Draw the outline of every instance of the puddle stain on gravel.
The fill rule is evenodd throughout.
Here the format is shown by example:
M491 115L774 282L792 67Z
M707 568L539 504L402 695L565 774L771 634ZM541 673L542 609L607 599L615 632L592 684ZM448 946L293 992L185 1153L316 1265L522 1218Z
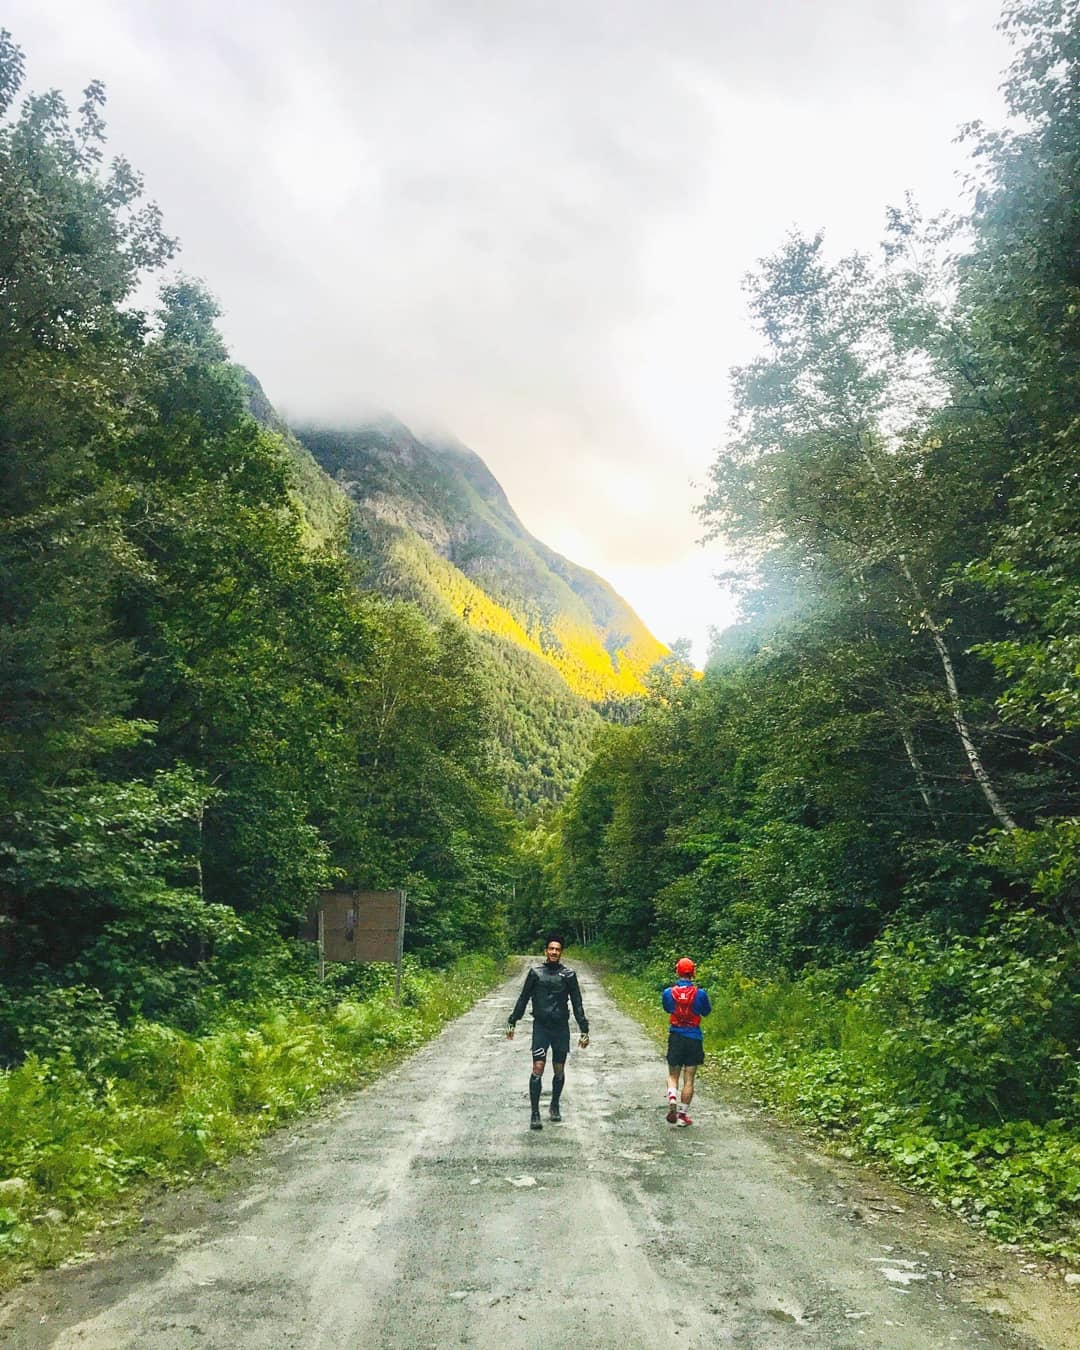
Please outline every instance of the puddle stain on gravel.
M895 1267L880 1267L880 1274L891 1283L902 1285L923 1281L928 1278L926 1272L900 1270Z
M775 1321L787 1324L798 1324L799 1320L796 1316L781 1309L777 1308L765 1309L765 1315Z

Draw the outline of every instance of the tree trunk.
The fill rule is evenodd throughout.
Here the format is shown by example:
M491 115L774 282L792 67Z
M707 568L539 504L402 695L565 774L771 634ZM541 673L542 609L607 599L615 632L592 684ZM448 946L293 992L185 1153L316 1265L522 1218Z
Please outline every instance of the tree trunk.
M205 800L199 807L197 818L197 850L195 864L195 868L200 904L205 902L203 857ZM201 965L206 961L208 954L205 933L199 933L197 963Z
M858 437L865 461L879 489L883 508L897 546L896 555L903 574L913 594L922 620L934 643L943 667L952 718L975 778L992 813L1003 829L1010 832L1016 829L1017 825L1001 801L985 768L964 717L954 666L941 628L932 617L928 604L902 550L899 546L900 537L883 482L870 450L865 444L860 432Z
M944 670L953 720L964 748L973 773L993 814L1003 828L1011 832L1017 828L1017 824L1002 803L982 762L964 717L952 660L940 628L934 621L928 610L924 608L922 612L923 621L932 637Z
M907 725L901 721L899 725L899 731L919 792L935 830L940 833L941 822L936 809L927 777L916 752L913 738Z

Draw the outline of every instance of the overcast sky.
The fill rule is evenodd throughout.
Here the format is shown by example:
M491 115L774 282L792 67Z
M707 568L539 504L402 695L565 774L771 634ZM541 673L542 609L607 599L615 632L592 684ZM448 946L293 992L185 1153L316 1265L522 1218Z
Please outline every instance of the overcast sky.
M133 160L183 246L182 268L206 280L226 311L222 326L235 358L253 369L286 417L347 420L376 405L417 427L447 428L485 458L527 526L546 543L611 580L663 641L689 636L703 660L707 626L727 621L727 603L709 577L721 561L697 548L692 505L727 422L727 368L752 352L739 278L792 229L824 228L835 249L876 247L886 207L911 189L930 210L956 203L964 150L952 143L960 122L1001 117L997 88L1008 50L994 29L1000 0L489 0L232 0L7 0L3 21L27 53L29 87L58 86L74 98L91 77L107 82L111 148Z

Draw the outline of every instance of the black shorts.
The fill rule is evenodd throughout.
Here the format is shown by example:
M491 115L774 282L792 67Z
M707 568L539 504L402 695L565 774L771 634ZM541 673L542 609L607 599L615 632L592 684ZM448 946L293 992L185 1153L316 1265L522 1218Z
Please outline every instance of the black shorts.
M564 1063L570 1050L570 1023L548 1024L534 1019L531 1044L533 1060L545 1060L550 1047L552 1063Z
M667 1054L667 1062L670 1067L698 1066L704 1063L703 1040L686 1036L671 1028L669 1035Z

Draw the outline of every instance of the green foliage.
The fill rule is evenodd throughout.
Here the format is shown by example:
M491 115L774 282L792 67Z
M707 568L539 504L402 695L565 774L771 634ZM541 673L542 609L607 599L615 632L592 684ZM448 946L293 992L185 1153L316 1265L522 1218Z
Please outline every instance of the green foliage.
M875 947L873 974L854 996L881 1024L881 1054L898 1101L925 1108L944 1128L1014 1119L1044 1122L1055 1117L1080 1125L1071 1113L1078 1080L1073 1052L1080 1041L1080 944L1063 945L1060 930L1029 912L994 911L985 929L975 935L946 937L900 930L887 934Z
M472 634L477 651L477 660L492 698L498 777L506 785L505 793L512 808L521 813L561 801L589 761L591 746L602 723L588 705L570 690L560 676L514 644L493 634Z
M445 974L409 964L400 1005L392 1002L392 971L369 968L359 976L362 986L343 999L328 989L299 1002L233 1008L230 1024L197 1039L158 1022L140 1020L100 1035L90 1060L65 1051L48 1060L31 1055L21 1066L0 1074L0 1178L22 1182L9 1190L0 1209L0 1284L7 1284L29 1265L53 1265L146 1181L178 1185L251 1145L262 1135L332 1091L352 1087L434 1034L445 1021L463 1011L499 977L493 959L472 955Z
M1075 926L1080 883L1077 781L1077 413L1077 182L1080 177L1080 54L1074 4L1059 0L1008 6L1002 27L1020 43L1004 89L1017 120L1004 134L970 127L975 191L967 220L924 221L911 203L890 213L881 260L830 257L824 238L793 236L748 279L749 304L763 341L760 356L734 373L736 418L712 469L701 518L741 559L742 621L717 641L704 680L670 687L629 726L611 729L544 839L532 842L551 916L588 916L590 931L622 953L653 958L648 977L664 983L673 956L693 951L716 1008L708 1026L721 1063L773 1104L859 1148L1003 1237L1074 1256L1080 1247L1077 1047L1080 1043L1080 955Z
M64 995L55 982L72 980L126 1014L154 1015L181 1006L192 986L191 957L206 946L229 941L240 929L234 911L224 904L208 902L183 876L192 864L179 858L183 831L202 813L210 794L187 768L156 773L149 782L94 782L44 791L36 804L13 813L9 838L0 847L0 884L21 900L18 918L10 924L10 940L22 959L8 974L8 995L18 1001L26 990L32 1007L38 1000L34 985L43 982L42 993L57 999ZM0 1044L5 1050L41 1048L41 1027L27 1034L24 1011L12 1018L0 1018Z
M27 1054L42 1060L68 1059L83 1064L96 1063L118 1043L123 1034L115 1009L98 988L75 984L55 985L39 978L21 991L10 987L0 990L0 1024L7 1044L17 1045Z
M434 625L409 606L360 593L333 488L232 364L215 325L219 307L201 283L182 276L163 287L153 316L130 307L135 290L174 249L124 161L103 170L103 91L92 84L75 125L57 93L17 101L23 57L5 32L0 39L0 375L0 707L0 1057L91 1055L132 1018L150 1018L193 1033L215 1024L225 1004L299 995L307 978L281 949L320 888L334 882L409 890L409 946L433 962L502 944L511 820L500 802L507 788L496 750L494 691L481 650L457 624Z

